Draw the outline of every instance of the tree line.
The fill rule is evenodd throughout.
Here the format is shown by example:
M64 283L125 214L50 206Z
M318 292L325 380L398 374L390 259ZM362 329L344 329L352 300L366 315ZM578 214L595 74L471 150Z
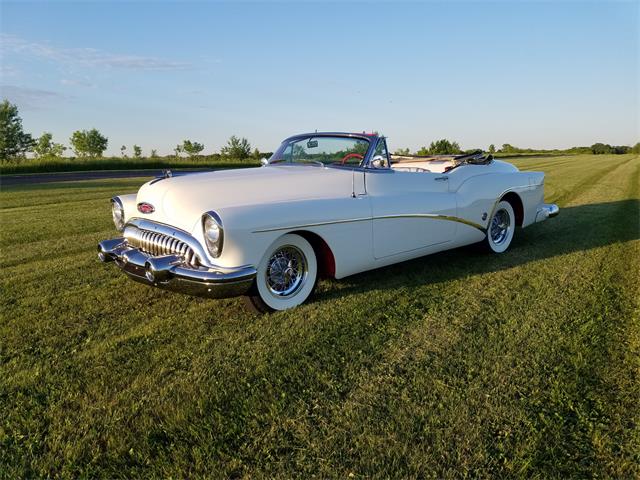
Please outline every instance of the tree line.
M507 143L503 144L498 150L494 144L489 145L487 151L492 154L496 153L511 154L533 154L537 153L562 154L615 154L640 153L640 141L633 146L613 146L608 144L596 143L590 146L578 147L572 147L568 149L541 149L519 148ZM429 147L423 146L413 154L421 156L449 154L472 153L483 149L476 148L463 150L457 142L446 139L441 139L430 143ZM411 155L410 149L406 148L396 150L393 154L400 155Z
M67 149L64 145L53 141L53 135L49 132L44 132L40 137L35 138L30 134L24 132L17 106L5 99L0 105L0 161L14 161L24 159L28 153L32 153L38 158L61 158ZM108 138L94 128L89 130L80 130L73 132L69 140L71 148L77 157L88 158L101 158L108 146ZM233 135L228 140L227 144L221 148L220 155L225 158L235 159L260 158L261 153L257 148L252 150L251 144L246 138ZM200 155L205 148L204 144L187 139L174 147L174 155L178 158L185 155L191 158ZM142 158L142 148L134 144L131 149L133 158ZM126 145L121 145L120 150L122 158L128 158ZM158 158L157 150L151 149L150 158Z
M25 133L23 129L17 106L5 99L0 105L0 160L5 161L25 159L27 153L32 153L39 158L60 158L68 148L62 144L54 142L51 132L44 132L39 138L33 138L31 134ZM538 153L561 154L611 154L640 153L640 141L633 146L614 146L598 142L588 147L574 147L563 150L548 150L521 148L505 143L498 150L493 143L487 149L489 153L517 154ZM89 130L74 131L69 140L73 151L77 157L101 158L108 145L108 138L94 128ZM248 139L235 136L230 137L226 145L221 148L220 155L225 158L235 159L260 158L261 154L257 148L253 150ZM463 150L458 143L444 138L430 143L429 147L423 146L414 154L423 155L456 154L474 152L482 149L473 149ZM173 149L176 159L184 155L192 158L201 154L205 147L202 143L186 139ZM142 148L134 144L131 149L133 158L142 158ZM411 155L409 148L395 150L395 155ZM122 145L120 149L122 158L128 158L126 145ZM152 148L150 158L158 158L157 151Z

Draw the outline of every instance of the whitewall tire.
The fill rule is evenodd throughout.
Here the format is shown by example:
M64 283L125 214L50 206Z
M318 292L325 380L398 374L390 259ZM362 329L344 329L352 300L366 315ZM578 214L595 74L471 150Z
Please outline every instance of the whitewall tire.
M513 208L509 202L505 201L500 201L496 206L487 226L487 236L485 240L485 245L488 250L493 253L503 253L509 248L514 236L516 224L515 214Z
M299 235L291 234L286 234L276 240L266 251L258 266L255 283L247 297L249 305L261 313L290 309L303 303L312 293L316 284L318 268L315 253L309 242Z

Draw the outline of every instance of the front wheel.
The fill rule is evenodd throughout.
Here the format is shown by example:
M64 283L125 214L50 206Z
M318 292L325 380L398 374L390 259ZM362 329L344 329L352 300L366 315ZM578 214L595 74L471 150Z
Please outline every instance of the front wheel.
M292 234L286 234L275 241L265 253L258 267L255 282L247 297L249 306L261 313L283 310L295 307L303 303L311 294L315 288L317 276L317 260L313 249L309 242L300 236Z
M508 249L514 236L516 223L514 210L509 202L505 201L500 201L497 205L487 227L487 237L483 243L486 250L493 253L503 253Z

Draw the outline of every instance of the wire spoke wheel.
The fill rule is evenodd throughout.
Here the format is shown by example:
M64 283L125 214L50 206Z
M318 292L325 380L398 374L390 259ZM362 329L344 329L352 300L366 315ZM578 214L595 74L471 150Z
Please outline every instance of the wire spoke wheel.
M308 266L304 254L296 247L288 245L279 249L270 257L265 274L266 276L266 283L272 295L279 297L286 297L294 294L298 291L305 281L308 273Z
M482 245L484 250L490 252L500 254L505 252L509 248L514 236L516 224L516 219L513 207L508 201L502 200L498 202L487 226L486 237Z
M503 209L496 212L492 220L490 229L490 233L493 243L497 245L504 243L507 238L508 231L510 226L510 217L507 211Z
M298 306L307 300L315 288L317 279L318 263L314 250L310 243L303 237L295 234L286 234L274 241L264 254L257 268L257 275L253 286L246 298L249 306L255 311L262 313L284 310Z

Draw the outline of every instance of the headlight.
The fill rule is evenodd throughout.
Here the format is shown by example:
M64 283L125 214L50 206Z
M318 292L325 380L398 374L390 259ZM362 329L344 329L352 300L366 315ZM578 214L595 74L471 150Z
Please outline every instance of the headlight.
M221 254L223 244L224 234L220 217L214 212L208 212L203 215L203 232L206 246L210 254L215 258Z
M113 221L117 230L121 232L124 228L124 211L123 206L121 200L117 197L111 198L112 210L112 215Z

